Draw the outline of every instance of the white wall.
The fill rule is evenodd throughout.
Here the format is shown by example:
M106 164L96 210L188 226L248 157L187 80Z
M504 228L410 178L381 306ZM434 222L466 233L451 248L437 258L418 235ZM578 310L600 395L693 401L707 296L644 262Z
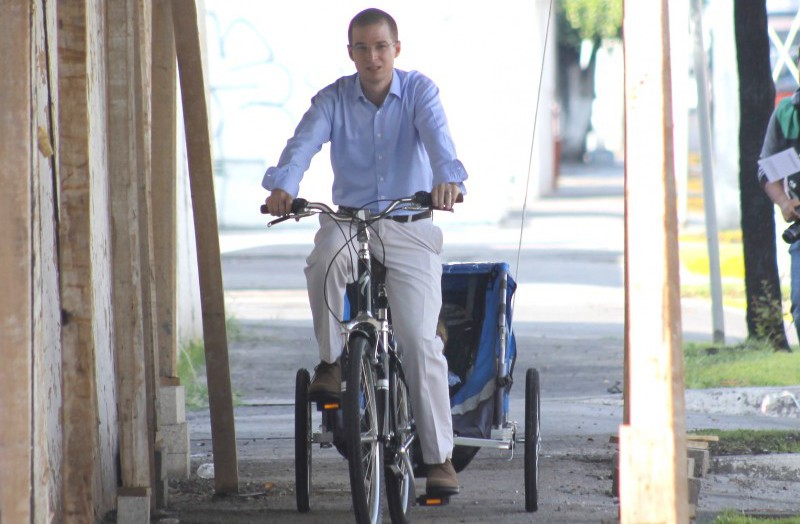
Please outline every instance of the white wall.
M178 162L178 173L176 190L177 200L176 205L177 249L176 258L177 268L176 277L178 340L180 344L203 338L201 306L194 223L188 172L188 165L183 127L183 115L180 102L177 109L178 137Z
M711 72L713 121L712 137L714 153L715 202L719 229L734 229L740 227L739 154L739 86L733 18L733 3L729 0L712 0L704 14L703 24L708 24L711 34L713 67Z

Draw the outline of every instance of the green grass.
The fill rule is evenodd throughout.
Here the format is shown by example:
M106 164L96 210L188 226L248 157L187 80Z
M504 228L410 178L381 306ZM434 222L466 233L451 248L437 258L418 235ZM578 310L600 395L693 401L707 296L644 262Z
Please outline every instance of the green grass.
M243 330L241 325L239 321L234 317L226 317L226 329L227 339L229 342L236 341L240 341L243 336Z
M684 348L684 359L685 387L692 389L699 389L719 387L737 387L766 386L775 387L800 385L800 352L777 352L765 343L748 342L740 345L719 347L711 344L687 343Z
M746 297L744 281L727 280L722 282L722 286L723 304L728 307L734 307L740 309L745 309L746 305ZM698 298L711 299L710 283L705 284L681 284L681 296L685 298ZM783 292L783 297L788 297L788 286ZM788 312L788 303L786 306Z
M780 518L770 518L752 517L730 510L716 517L713 524L800 524L800 516L795 516Z
M780 430L757 430L739 429L735 430L701 429L690 433L701 435L714 435L719 437L719 442L709 442L709 449L712 455L744 455L778 453L800 453L800 431Z
M180 345L177 371L180 382L184 389L186 410L195 410L208 407L208 390L205 380L205 352L203 340L193 340ZM229 317L226 321L226 329L228 342L240 340L242 336L242 328L236 319ZM240 395L234 390L233 395L234 406L240 402Z
M180 346L179 350L178 367L178 375L181 384L184 388L185 400L186 409L193 410L203 408L208 406L208 390L204 380L201 379L200 374L204 373L205 361L205 355L203 342L198 340L194 340Z

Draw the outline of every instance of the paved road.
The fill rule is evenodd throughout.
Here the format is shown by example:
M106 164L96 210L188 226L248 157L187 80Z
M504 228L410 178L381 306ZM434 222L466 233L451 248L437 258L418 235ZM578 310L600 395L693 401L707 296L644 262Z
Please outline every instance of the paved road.
M518 285L514 306L514 327L518 341L517 384L512 390L511 420L524 421L524 369L535 366L541 374L543 447L541 509L535 519L540 522L595 522L616 516L616 502L609 494L609 436L617 433L621 418L623 314L623 181L621 169L567 169L562 173L558 192L531 204L524 222L512 216L501 225L457 223L457 216L442 218L446 246L444 256L447 261L509 261ZM304 224L285 223L268 231L226 232L221 238L227 310L242 326L241 334L230 342L233 385L243 401L235 412L242 463L269 458L270 479L291 486L294 376L297 367L312 368L317 359L304 287L302 268L314 231L313 219ZM527 522L531 517L523 511L522 458L506 461L485 451L459 476L465 492L448 508L415 512L418 521L457 522ZM346 466L333 451L314 458L322 491L318 503L323 511L301 517L293 511L292 496L280 497L273 506L275 522L330 522L349 521ZM686 415L688 428L796 428L797 419L727 414L723 408L716 413L691 412ZM710 305L703 300L686 300L681 304L684 339L711 340ZM207 412L189 413L194 463L208 460L210 431ZM726 335L729 342L746 336L742 312L725 310ZM722 497L719 503L735 507L736 497ZM760 499L753 504L775 506L779 502ZM716 503L710 495L705 500L710 511Z

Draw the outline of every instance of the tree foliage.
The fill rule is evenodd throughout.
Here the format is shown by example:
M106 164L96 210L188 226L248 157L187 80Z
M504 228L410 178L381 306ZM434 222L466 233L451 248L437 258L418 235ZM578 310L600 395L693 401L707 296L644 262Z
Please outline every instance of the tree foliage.
M617 38L621 36L622 18L622 0L559 0L558 11L560 22L559 27L560 31L559 36L562 45L566 45L575 49L579 49L582 40L588 40L594 43L604 38Z

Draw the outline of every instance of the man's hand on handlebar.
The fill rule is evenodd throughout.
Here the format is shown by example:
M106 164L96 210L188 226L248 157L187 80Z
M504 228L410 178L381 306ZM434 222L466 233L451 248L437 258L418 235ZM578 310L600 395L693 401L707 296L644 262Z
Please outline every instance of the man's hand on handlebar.
M456 183L446 183L435 186L431 192L432 202L434 209L452 210L454 204L463 200L460 188Z
M286 192L280 189L274 189L266 199L265 203L269 214L273 216L287 216L291 211L293 197Z
M350 221L355 219L352 210L335 211L326 204L318 202L310 202L301 198L294 199L285 191L276 188L267 198L264 204L260 206L260 213L279 217L268 222L268 228L291 218L299 219L318 213L324 213L335 220ZM417 191L414 195L391 200L383 210L377 213L367 213L366 222L370 222L390 216L395 210L408 210L417 211L421 209L436 209L452 211L454 203L463 202L463 196L456 184L442 184L434 188L434 192ZM438 205L434 195L438 194Z

